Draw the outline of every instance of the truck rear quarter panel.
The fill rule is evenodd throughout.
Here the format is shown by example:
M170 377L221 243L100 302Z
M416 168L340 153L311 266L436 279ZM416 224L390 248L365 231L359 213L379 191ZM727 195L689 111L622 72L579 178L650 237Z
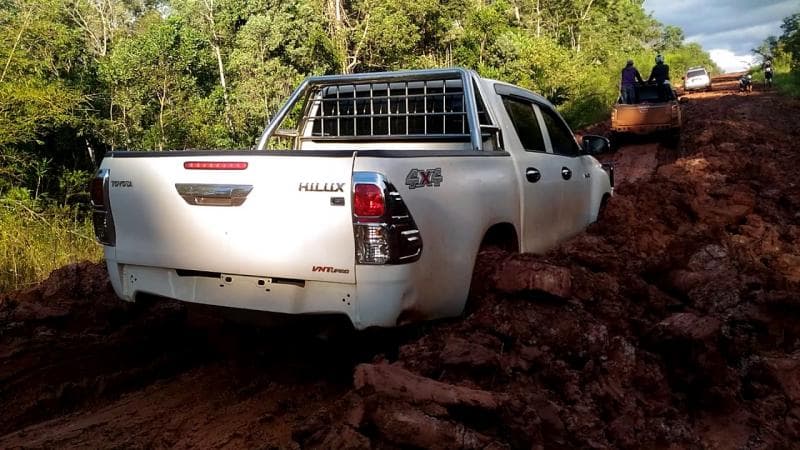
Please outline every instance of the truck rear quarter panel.
M383 158L373 157L356 157L354 171L373 171L383 173L400 193L419 227L424 246L421 258L409 267L414 292L404 297L401 310L415 317L430 317L453 316L462 312L469 290L475 258L484 235L488 228L497 223L511 223L519 231L519 194L511 156L505 152L465 152L465 156L436 156L434 151L431 156ZM442 179L437 186L433 184L414 185L423 181L419 173L433 169L440 169ZM361 277L364 269L375 270L367 266L357 266L357 280Z

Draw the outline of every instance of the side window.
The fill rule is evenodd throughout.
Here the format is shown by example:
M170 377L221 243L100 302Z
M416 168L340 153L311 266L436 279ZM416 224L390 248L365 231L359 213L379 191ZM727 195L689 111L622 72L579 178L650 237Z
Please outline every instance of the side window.
M580 151L572 133L559 117L552 111L547 108L543 107L540 109L552 143L553 153L566 156L580 156Z
M523 148L527 151L545 152L546 148L544 144L544 139L531 102L526 101L511 97L503 96L503 102L504 106L513 124Z

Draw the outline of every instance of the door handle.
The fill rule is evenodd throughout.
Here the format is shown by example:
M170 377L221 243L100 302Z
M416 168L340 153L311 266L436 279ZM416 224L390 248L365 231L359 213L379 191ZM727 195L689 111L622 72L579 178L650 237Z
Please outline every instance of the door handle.
M564 180L568 180L570 179L572 175L572 171L568 168L566 167L562 167L561 172L562 177Z
M526 169L526 178L529 182L534 183L538 182L541 178L541 173L535 168L530 168L530 167Z

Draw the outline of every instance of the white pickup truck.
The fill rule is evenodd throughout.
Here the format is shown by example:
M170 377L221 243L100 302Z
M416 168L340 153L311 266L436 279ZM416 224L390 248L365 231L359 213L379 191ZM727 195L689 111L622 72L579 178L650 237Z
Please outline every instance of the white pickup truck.
M117 295L128 302L143 293L210 305L294 314L346 314L356 329L459 315L465 306L476 256L483 242L503 243L520 252L544 252L597 219L601 207L613 191L613 168L602 165L592 156L608 150L606 138L585 135L581 146L550 102L532 92L461 69L430 70L312 77L305 80L271 121L253 151L112 152L105 157L91 187L95 232L104 249L110 280ZM290 130L278 128L285 123L292 125Z

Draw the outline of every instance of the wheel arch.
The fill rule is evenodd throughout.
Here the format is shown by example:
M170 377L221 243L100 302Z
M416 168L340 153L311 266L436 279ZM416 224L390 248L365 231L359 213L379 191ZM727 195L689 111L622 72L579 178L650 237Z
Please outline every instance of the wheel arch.
M519 235L514 224L507 222L499 222L488 227L483 234L478 250L489 247L493 247L515 252L520 252L520 244Z

